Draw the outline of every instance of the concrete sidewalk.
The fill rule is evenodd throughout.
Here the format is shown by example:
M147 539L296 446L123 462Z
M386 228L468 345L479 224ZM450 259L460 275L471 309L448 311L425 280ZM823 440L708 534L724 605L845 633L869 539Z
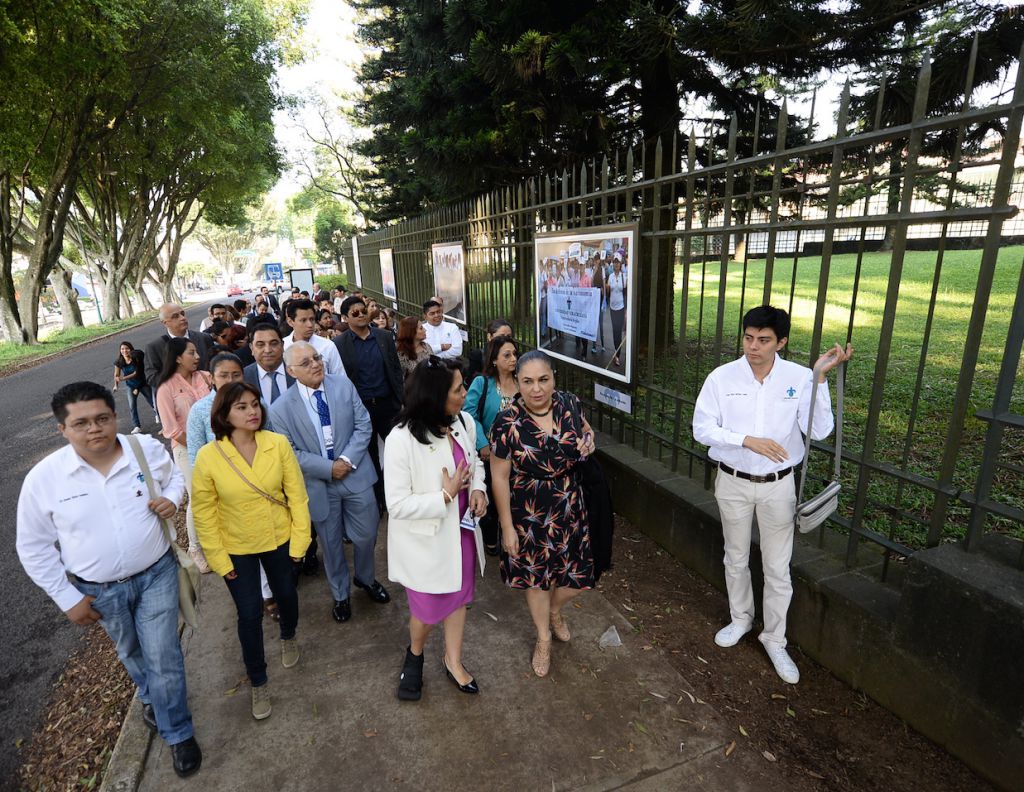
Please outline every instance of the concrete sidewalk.
M423 700L400 703L394 692L408 639L406 598L398 584L388 584L384 565L385 529L382 525L378 546L378 577L392 593L392 603L379 607L360 590L353 591L353 620L340 626L330 618L331 600L323 574L300 581L300 664L289 670L280 665L276 623L264 622L273 716L261 722L254 721L237 637L234 606L222 581L206 575L201 600L203 627L187 641L186 655L190 700L204 760L200 774L183 782L174 775L167 746L155 738L140 781L140 790L430 790L663 790L696 789L736 791L763 787L767 780L764 763L738 749L725 756L732 739L715 711L687 696L690 686L598 591L584 593L566 613L574 637L569 645L554 643L550 677L538 680L529 666L534 634L523 595L505 589L491 557L467 623L464 662L481 687L480 696L463 695L444 676L440 628L427 644ZM623 639L622 647L602 651L597 644L602 633L613 624Z

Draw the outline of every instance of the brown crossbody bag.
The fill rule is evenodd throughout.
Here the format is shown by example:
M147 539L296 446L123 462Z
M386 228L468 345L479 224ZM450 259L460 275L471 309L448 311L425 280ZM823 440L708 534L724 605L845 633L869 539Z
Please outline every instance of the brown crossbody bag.
M249 480L230 459L221 446L218 441L213 442L223 458L239 477L246 484L255 492L268 501L281 507L288 508L287 502L276 499L271 495L258 487Z

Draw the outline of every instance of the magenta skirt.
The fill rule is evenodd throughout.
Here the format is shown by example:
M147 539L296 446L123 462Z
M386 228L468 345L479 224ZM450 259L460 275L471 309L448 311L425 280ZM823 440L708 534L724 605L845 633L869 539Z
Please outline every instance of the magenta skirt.
M410 613L421 622L432 625L439 623L456 610L471 603L475 592L475 576L477 564L475 538L469 531L460 528L462 560L462 586L457 592L439 594L423 593L406 588Z

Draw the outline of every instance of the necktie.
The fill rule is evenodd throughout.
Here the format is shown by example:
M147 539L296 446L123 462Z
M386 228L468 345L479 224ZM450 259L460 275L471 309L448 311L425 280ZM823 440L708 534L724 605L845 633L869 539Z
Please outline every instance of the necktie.
M331 425L329 410L321 391L315 390L314 395L318 415L322 427ZM327 449L327 457L332 460L334 459L333 448Z
M272 405L280 395L280 390L277 378L277 372L268 372L267 376L271 379L271 384L270 401Z

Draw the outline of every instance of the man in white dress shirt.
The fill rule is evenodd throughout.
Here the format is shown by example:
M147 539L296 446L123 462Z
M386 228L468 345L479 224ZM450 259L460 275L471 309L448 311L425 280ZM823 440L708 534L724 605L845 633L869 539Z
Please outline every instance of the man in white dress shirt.
M692 428L696 441L710 447L708 456L718 464L715 489L724 535L725 550L724 567L732 622L715 634L715 642L722 647L732 647L753 627L754 607L749 561L753 515L757 514L764 579L763 610L764 629L759 637L780 678L793 685L799 681L799 670L786 651L786 618L792 594L790 572L796 500L794 469L805 456L801 432L807 433L813 372L807 368L778 357L788 340L791 320L785 311L767 305L749 310L743 320L743 356L710 372L696 401ZM833 431L834 423L827 385L818 388L811 438L821 441ZM824 384L826 372L850 358L854 350L837 345L818 359L819 382Z
M285 352L295 341L304 341L312 345L322 357L326 373L337 376L347 376L337 349L331 341L315 334L316 326L316 309L314 303L308 299L292 299L287 303L285 308L288 325L292 328L292 332L284 341L284 348Z
M120 659L137 686L147 727L160 733L170 747L175 772L183 778L200 770L202 755L194 736L178 632L178 568L161 521L173 516L185 490L182 475L161 442L142 434L138 438L160 496L151 500L143 472L125 437L118 434L113 394L93 382L77 382L64 386L54 395L51 405L61 433L69 443L37 463L24 479L17 510L17 553L28 575L75 624L89 625L99 621L115 644Z
M423 304L424 320L423 326L426 333L426 342L432 349L435 355L442 358L460 358L462 351L463 341L460 330L455 324L443 320L443 309L441 304L432 298Z

